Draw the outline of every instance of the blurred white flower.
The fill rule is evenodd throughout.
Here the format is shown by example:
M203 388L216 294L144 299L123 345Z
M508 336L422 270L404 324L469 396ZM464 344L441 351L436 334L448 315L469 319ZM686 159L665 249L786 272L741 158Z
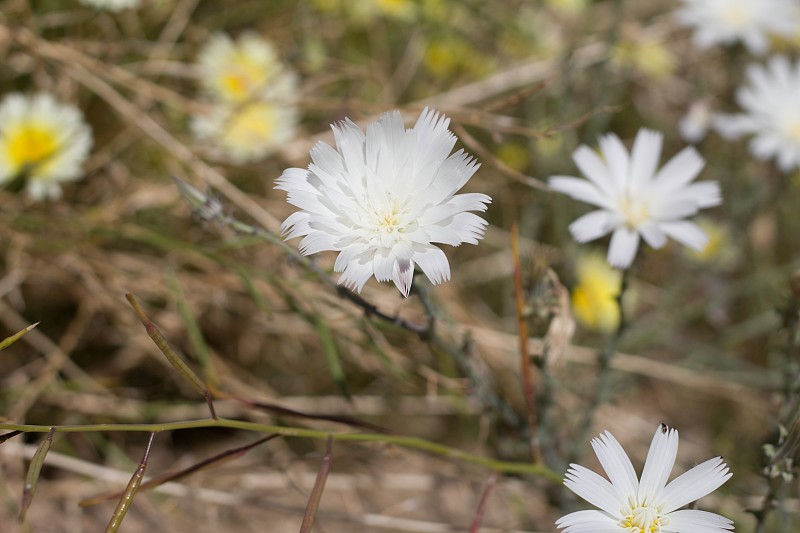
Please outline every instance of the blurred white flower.
M732 44L741 40L752 54L762 54L767 51L771 34L789 37L795 33L800 12L797 0L683 0L683 7L678 10L676 15L679 22L684 25L694 27L694 42L698 47L707 48L717 43Z
M785 57L778 56L770 59L765 67L757 64L749 66L747 73L747 85L739 88L736 94L736 100L746 113L731 115L717 115L714 120L714 127L724 136L731 139L750 134L755 135L750 143L750 149L754 156L760 159L776 158L778 167L785 173L800 166L800 59L793 64Z
M57 199L61 194L60 182L79 180L82 176L82 165L88 156L92 143L91 132L80 111L75 107L57 102L51 95L43 93L30 97L16 92L6 96L0 103L0 184L8 182L21 175L27 177L27 191L30 197L37 200L46 198Z
M705 99L696 101L691 104L687 113L682 117L678 123L678 129L679 133L684 140L690 143L697 143L704 139L712 122L713 115L709 101Z
M81 4L97 8L98 9L103 9L111 11L119 11L128 8L134 9L138 8L140 4L140 0L80 0Z
M341 273L339 283L359 292L373 274L379 282L392 280L404 296L408 296L416 264L434 285L450 279L450 267L444 252L432 243L442 243L456 246L464 242L476 244L483 234L486 221L469 211L485 211L491 200L488 195L476 193L456 194L480 166L462 150L450 155L457 139L448 129L449 119L427 109L422 112L413 128L405 129L401 114L397 111L387 113L367 127L366 134L349 119L332 126L337 148L319 142L311 151L312 162L307 169L288 168L277 181L277 188L288 192L288 202L302 209L288 217L281 226L287 240L301 236L300 251L306 255L328 250L339 252L333 270Z
M667 484L676 459L679 439L678 432L663 424L657 429L651 443L640 481L637 477L631 461L617 440L607 431L592 440L591 444L609 480L580 465L571 464L565 476L565 486L585 500L600 509L574 512L564 516L555 523L557 527L567 533L690 533L727 533L734 529L733 522L717 514L698 510L677 510L682 507L716 490L733 475L720 457L710 459L694 467Z
M191 123L191 128L198 138L212 141L211 155L221 159L225 159L234 164L240 164L260 159L272 153L282 144L293 138L297 117L296 107L293 102L283 101L259 100L238 105L218 105L213 108L211 114L196 116Z
M197 137L212 141L211 154L237 164L262 158L293 137L297 119L296 95L297 81L294 73L285 69L278 59L273 47L266 41L252 32L245 32L235 42L223 33L215 34L200 54L199 61L202 72L202 83L214 101L210 113L192 118L191 127Z
M243 32L235 42L225 33L215 33L199 53L199 61L203 85L210 96L227 103L240 103L257 97L261 91L266 90L277 81L275 79L284 75L284 70L272 45L254 32Z
M624 269L630 266L638 249L640 237L653 248L658 249L665 245L668 236L694 249L702 249L708 238L697 225L684 219L702 209L721 204L719 183L709 181L691 184L704 166L704 161L694 148L687 147L669 161L662 169L657 171L663 141L662 134L642 128L637 135L630 155L618 137L614 133L600 137L600 146L604 160L583 144L573 154L573 160L588 180L567 176L554 176L549 179L549 186L555 190L601 208L576 219L569 228L576 241L581 243L595 240L613 232L607 258L612 266Z

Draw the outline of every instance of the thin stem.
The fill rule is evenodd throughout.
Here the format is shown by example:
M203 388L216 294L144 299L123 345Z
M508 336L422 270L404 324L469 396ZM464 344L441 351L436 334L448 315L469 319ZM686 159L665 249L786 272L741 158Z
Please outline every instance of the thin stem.
M627 288L629 269L624 269L622 273L620 288L616 300L619 311L619 323L617 328L606 344L598 353L598 376L592 398L586 409L584 418L581 424L569 457L569 463L574 462L580 457L580 452L592 429L594 415L599 406L606 401L610 391L612 366L611 362L616 351L618 344L626 325L623 307L623 299Z
M329 434L334 441L377 442L392 444L406 448L419 450L491 469L505 474L528 474L538 476L556 482L561 482L561 476L543 465L503 461L476 455L454 448L422 439L417 437L367 433L331 433L327 431L295 427L275 426L238 420L220 418L195 420L154 424L107 424L54 426L58 432L69 433L110 432L160 432L202 428L226 428L265 433L275 433L288 438L306 438L327 439ZM49 432L52 426L17 424L0 424L0 430L45 433Z

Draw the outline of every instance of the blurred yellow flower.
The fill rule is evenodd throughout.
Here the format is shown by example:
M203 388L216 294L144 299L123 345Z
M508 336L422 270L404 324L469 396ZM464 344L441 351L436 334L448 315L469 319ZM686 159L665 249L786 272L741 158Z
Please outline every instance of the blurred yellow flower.
M79 180L82 175L82 165L88 156L92 143L91 132L78 108L57 102L51 95L42 93L29 97L16 92L5 97L0 104L0 184L8 182L21 175L27 177L27 191L30 197L37 200L46 198L57 199L61 196L60 182Z
M725 226L710 219L701 218L696 221L698 225L705 232L708 237L708 241L704 248L698 251L686 248L686 253L690 259L700 263L724 263L730 260L735 253L731 240L730 234Z
M458 38L450 37L448 38L431 40L424 54L423 63L426 69L436 77L446 78L462 71L474 75L484 75L491 69L488 59L471 45L468 41Z
M674 55L665 44L649 38L641 38L633 40L624 41L616 46L612 53L612 59L620 68L633 70L653 79L658 80L666 78L674 73L678 64Z
M572 306L574 315L578 322L589 329L604 333L610 333L616 330L619 325L620 313L617 298L619 294L621 282L621 271L615 269L610 266L604 257L598 254L587 254L579 257L576 269L577 283L572 291Z
M515 143L506 143L498 147L497 152L497 157L504 163L514 170L521 172L525 171L529 163L529 150L522 145Z
M253 32L244 32L235 42L227 34L215 33L199 55L203 86L211 96L224 102L237 103L256 97L258 92L266 88L283 71L282 66L272 45Z

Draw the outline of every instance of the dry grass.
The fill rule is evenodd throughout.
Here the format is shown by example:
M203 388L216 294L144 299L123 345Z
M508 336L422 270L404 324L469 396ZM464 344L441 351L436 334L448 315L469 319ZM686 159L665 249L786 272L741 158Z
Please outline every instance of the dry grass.
M608 129L628 137L641 123L671 131L699 81L725 102L736 83L733 52L698 54L666 14L671 2L594 2L583 15L566 15L540 2L443 2L447 16L424 15L418 24L381 16L365 26L315 8L313 2L146 1L143 9L112 15L68 2L0 1L0 80L4 91L48 91L79 105L93 128L95 144L84 181L67 186L60 202L32 203L20 192L0 190L0 337L39 321L41 325L0 355L0 412L7 423L40 425L159 424L208 417L204 401L159 352L124 299L134 293L166 337L217 390L219 416L242 421L345 433L362 427L252 408L230 397L266 402L309 414L345 416L482 457L528 464L531 451L519 359L510 227L519 223L525 310L530 313L528 349L535 361L547 352L549 363L531 374L547 422L533 420L533 431L546 431L544 463L560 476L568 457L595 465L580 429L586 412L596 408L589 433L610 428L641 465L654 427L663 420L681 429L680 469L720 453L732 466L735 478L701 506L737 520L737 531L751 531L756 521L744 510L759 507L768 484L760 477L761 443L774 441L777 424L789 420L797 353L775 310L786 304L790 274L797 266L796 186L714 136L702 146L708 165L704 178L721 180L727 204L713 214L729 226L734 259L722 264L694 264L675 246L643 255L631 278L632 319L612 358L607 402L590 407L596 375L596 353L606 340L580 328L571 338L565 288L572 283L576 250L565 229L579 207L546 191L543 182L552 173L573 173L570 150ZM462 144L484 164L467 189L491 194L490 227L481 245L448 250L454 281L428 291L437 318L435 339L379 319L334 290L282 246L194 219L169 176L216 191L233 217L273 233L291 210L272 183L285 167L306 165L311 144L330 140L328 124L349 115L361 124L397 106L409 117L432 104L452 117ZM493 469L460 459L381 442L337 442L314 531L467 532ZM299 531L324 450L324 438L276 438L239 458L136 497L121 531ZM188 132L188 117L209 105L198 93L195 55L212 31L240 32L250 27L274 41L285 61L301 72L301 127L296 139L259 163L235 166L212 162ZM100 431L56 434L25 524L16 522L28 462L44 434L24 434L0 445L0 528L4 531L98 531L110 520L114 502L81 509L78 501L124 488L141 456L147 433ZM480 532L553 532L555 518L578 506L558 483L536 475L501 475L487 497ZM259 432L211 428L158 433L147 474L180 469L259 438ZM679 67L657 80L612 59L618 39L654 35L679 60ZM426 302L372 281L362 296L385 314L422 326L430 319ZM473 47L474 57L444 73L426 67L425 50L444 35ZM798 502L787 497L764 531L794 531ZM333 257L323 254L313 264L329 277ZM669 155L681 144L674 133L666 135ZM797 492L792 484L775 488L781 496Z

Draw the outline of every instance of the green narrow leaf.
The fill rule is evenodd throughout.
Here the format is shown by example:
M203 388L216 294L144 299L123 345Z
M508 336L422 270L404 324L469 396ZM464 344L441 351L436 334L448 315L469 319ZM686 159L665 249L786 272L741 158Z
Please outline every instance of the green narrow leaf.
M267 315L271 314L271 307L269 303L260 291L256 287L250 274L247 270L239 265L235 265L235 269L246 289L253 299L256 304L263 313Z
M310 533L312 527L314 522L328 476L332 466L332 452L333 438L329 434L326 444L326 452L324 456L308 502L303 521L301 526L300 533Z
M0 351L8 347L13 344L33 329L38 326L39 322L30 325L16 333L6 338L0 342Z
M350 398L350 395L347 389L345 377L338 350L330 330L321 318L315 316L312 318L313 324L319 334L329 371L334 381L343 393L345 397Z
M171 267L167 270L168 278L168 285L175 295L178 310L187 332L189 338L205 377L211 385L215 387L219 385L219 379L215 369L211 360L210 351L199 326L188 304L175 272Z
M56 427L51 427L45 440L39 445L33 457L29 466L23 490L22 499L20 507L19 521L23 522L28 509L32 502L36 489L43 464L52 443L53 437L56 431Z
M150 320L137 300L131 293L127 293L126 298L134 309L150 337L165 356L173 367L205 398L210 410L213 419L217 419L212 397L210 391L207 386L176 353L169 344L167 340L154 323Z
M141 483L144 476L155 435L155 433L151 433L142 459L123 493L117 506L106 529L106 533L113 533L118 530L133 501L133 499Z

